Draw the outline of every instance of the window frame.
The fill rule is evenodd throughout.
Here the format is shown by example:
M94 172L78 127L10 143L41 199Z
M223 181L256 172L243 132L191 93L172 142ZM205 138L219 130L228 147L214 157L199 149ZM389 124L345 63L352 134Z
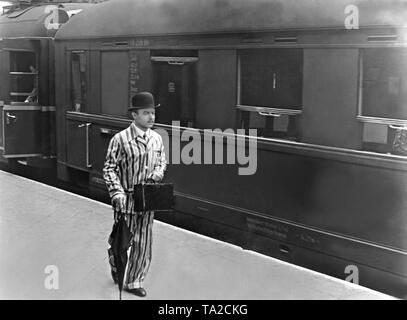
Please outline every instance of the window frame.
M274 50L295 49L299 49L301 52L301 59L302 71L303 73L304 53L304 48L293 47L285 48L278 47L276 48L252 48L240 50L237 50L237 75L236 106L236 110L238 110L240 114L240 125L237 127L245 128L243 117L243 112L252 112L263 118L266 124L268 122L268 118L272 118L273 124L275 119L281 116L288 116L290 121L295 121L298 125L299 117L303 111L302 99L303 83L303 78L302 76L301 89L301 104L296 109L290 108L280 108L265 106L246 105L241 103L242 97L242 55L243 51L254 50L252 51ZM260 136L257 138L288 142L300 142L296 140L302 135L297 127L297 133L295 137L282 137ZM294 119L290 118L292 115ZM287 132L288 134L288 127Z
M8 91L7 93L11 104L20 104L25 102L13 99L14 96L22 96L29 97L33 91L27 92L22 92L12 91L11 85L12 77L16 75L25 76L33 76L34 74L33 85L37 83L37 89L36 100L39 101L39 87L38 89L39 81L39 54L35 50L27 49L23 49L14 48L8 49L3 51L8 52L9 58L9 64L8 68L9 82ZM34 55L35 65L36 72L29 72L25 71L11 70L11 64L15 59L12 57L14 53L29 53Z
M118 49L114 48L106 48L99 50L99 74L100 76L99 81L100 89L99 96L100 102L99 111L98 111L100 115L110 117L115 117L124 119L128 119L128 113L129 115L128 107L130 104L132 95L134 94L131 82L132 78L131 77L131 64L133 63L132 58L133 50L128 48L122 48ZM126 110L125 114L109 113L104 112L102 105L103 104L102 100L102 96L103 70L106 66L102 62L103 58L103 54L107 54L110 53L123 53L127 55L128 60L126 77L127 89L126 97L127 101L126 106Z
M236 108L242 111L257 112L261 115L266 116L291 115L295 116L302 114L302 104L298 109L286 108L278 108L266 106L260 106L246 105L241 103L242 80L241 75L242 70L241 69L241 54L240 50L237 50L237 89ZM255 48L252 50L281 50L287 48ZM303 48L295 48L302 50L303 52Z
M68 51L68 73L67 71L68 83L69 85L67 90L70 104L69 104L71 109L70 111L82 113L89 113L89 105L88 101L89 93L89 59L88 54L90 53L86 50L80 49L72 49ZM75 103L75 98L73 92L74 88L73 73L73 56L74 54L78 55L79 67L79 72L81 67L81 59L79 55L83 55L84 59L85 68L84 75L86 83L85 84L85 95L82 91L81 84L79 85L81 92L81 102L80 111L76 110Z
M407 129L407 120L395 118L368 116L363 115L363 86L364 78L363 80L364 64L364 50L369 49L369 48L359 48L358 75L358 89L357 114L356 119L362 123L370 123L383 124L387 125L392 129ZM404 46L393 46L389 47L379 47L379 48L389 49L407 48ZM374 47L374 48L378 48L378 47Z

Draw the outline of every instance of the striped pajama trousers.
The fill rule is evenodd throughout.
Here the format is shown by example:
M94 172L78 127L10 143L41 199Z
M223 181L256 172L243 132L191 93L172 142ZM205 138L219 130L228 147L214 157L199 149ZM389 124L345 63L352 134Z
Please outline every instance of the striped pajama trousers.
M143 213L125 214L125 219L128 227L133 234L133 237L131 241L131 246L128 251L128 259L123 288L126 289L131 289L143 287L143 282L150 266L152 255L152 229L154 217L154 211L148 211ZM109 247L108 251L109 257L109 262L111 269L113 278L115 277L116 269L113 256ZM114 218L117 222L117 212L114 212ZM111 244L111 239L109 238L108 243Z

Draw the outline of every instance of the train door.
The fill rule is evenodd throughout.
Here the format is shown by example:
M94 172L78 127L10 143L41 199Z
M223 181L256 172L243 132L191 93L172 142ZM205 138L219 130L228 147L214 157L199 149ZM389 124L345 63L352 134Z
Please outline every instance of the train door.
M38 85L39 79L40 44L39 41L24 39L16 40L4 40L2 56L3 68L2 79L6 92L2 115L4 157L8 158L29 157L37 156L41 155L41 107L38 102L39 96L39 89Z
M161 105L156 112L156 123L170 124L174 121L180 121L181 126L193 127L195 120L195 103L196 61L198 61L198 57L176 57L152 56L154 81L154 91L157 102Z

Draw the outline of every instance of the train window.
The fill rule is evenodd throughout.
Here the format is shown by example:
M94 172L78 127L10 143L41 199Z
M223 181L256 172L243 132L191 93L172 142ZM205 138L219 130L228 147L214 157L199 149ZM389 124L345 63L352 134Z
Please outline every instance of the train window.
M259 49L257 50L243 50L239 53L240 71L240 94L239 101L240 105L263 107L282 109L301 110L302 86L302 49Z
M363 54L362 58L363 64L362 108L362 116L407 120L407 108L405 107L407 103L407 48L369 48L363 50Z
M360 109L360 118L363 122L363 135L362 146L364 150L386 153L390 153L402 155L407 155L407 108L405 107L407 103L407 48L368 48L361 51L361 57L360 90L361 94Z
M122 116L126 116L128 111L129 101L129 55L128 51L106 51L101 53L101 63L102 67L101 78L101 114Z
M303 51L300 49L257 49L253 50L242 50L239 52L238 73L238 107L242 112L242 127L247 128L253 128L258 130L258 136L278 138L293 140L298 140L299 134L299 123L298 116L301 112L302 106L302 77Z
M86 110L87 83L86 76L87 76L86 69L86 57L85 52L72 52L71 55L71 100L73 105L73 109L78 112L82 112Z
M35 52L21 51L10 51L10 96L11 102L38 102L38 75L37 58Z
M161 104L161 107L157 109L156 119L157 123L170 124L174 121L180 121L181 126L195 127L195 122L196 70L196 63L198 60L198 55L196 50L153 50L150 57L153 67L153 71L154 93L157 98L157 102Z

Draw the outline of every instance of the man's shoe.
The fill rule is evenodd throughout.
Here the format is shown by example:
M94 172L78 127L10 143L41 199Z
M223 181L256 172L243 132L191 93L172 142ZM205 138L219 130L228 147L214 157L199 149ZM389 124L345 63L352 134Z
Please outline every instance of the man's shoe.
M126 291L133 294L141 297L145 297L146 295L147 294L145 289L143 288L135 288L133 289L128 289L124 290Z

